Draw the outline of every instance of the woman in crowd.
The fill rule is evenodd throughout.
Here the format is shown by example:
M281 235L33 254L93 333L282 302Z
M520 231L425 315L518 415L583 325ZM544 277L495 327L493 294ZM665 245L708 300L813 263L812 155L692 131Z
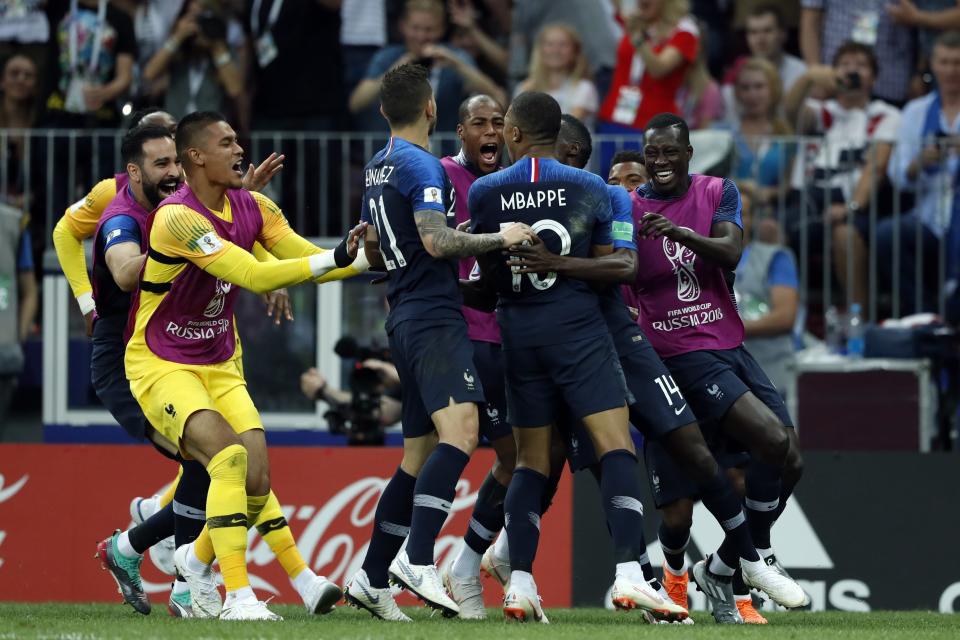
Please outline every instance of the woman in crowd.
M721 121L724 116L724 107L723 98L719 85L710 74L707 64L707 41L702 37L696 61L688 69L683 86L678 90L677 99L681 114L687 122L691 130L708 128L715 122Z
M758 201L757 206L762 208L775 202L789 172L796 148L794 144L776 140L771 137L791 135L792 131L781 114L782 85L776 68L766 58L752 57L742 61L734 73L734 93L737 125L732 129L735 140L737 159L732 177L753 187Z
M550 24L543 27L538 36L531 58L528 78L517 87L516 94L526 91L538 91L547 93L556 99L564 113L569 113L591 126L599 103L597 91L590 77L589 67L580 38L572 28L563 24Z
M699 30L693 18L689 16L689 0L638 0L636 13L625 16L626 30L618 48L616 65L610 89L601 106L597 133L619 136L618 144L601 144L601 166L607 166L616 146L639 148L643 128L654 115L662 112L681 113L676 97L689 68L696 60L699 49Z

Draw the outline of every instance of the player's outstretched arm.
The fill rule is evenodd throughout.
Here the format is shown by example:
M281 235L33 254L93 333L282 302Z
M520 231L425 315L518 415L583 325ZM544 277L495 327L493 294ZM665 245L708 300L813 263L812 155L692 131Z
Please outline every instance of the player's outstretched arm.
M624 248L592 258L582 258L552 254L541 241L531 245L521 245L511 249L508 264L514 273L554 273L571 278L600 283L630 283L635 280L637 271L636 251Z
M512 247L525 241L534 242L535 234L527 224L515 223L505 227L498 233L469 234L449 228L444 214L434 210L421 209L414 212L415 221L422 242L427 252L435 258L460 258L481 255L490 251Z

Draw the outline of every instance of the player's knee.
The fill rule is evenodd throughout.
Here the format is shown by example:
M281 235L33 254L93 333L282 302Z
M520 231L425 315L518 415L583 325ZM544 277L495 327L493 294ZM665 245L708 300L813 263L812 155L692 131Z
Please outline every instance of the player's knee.
M212 480L236 482L243 482L247 473L248 455L245 448L239 444L230 444L217 452L210 460L207 466L207 470Z
M766 434L759 453L763 461L768 464L779 467L784 467L790 447L789 438L784 427L777 422L768 423L765 430Z
M696 484L705 484L711 481L717 473L718 465L714 457L705 443L698 443L684 448L681 462L686 472Z
M683 531L692 529L692 510L687 509L682 501L678 501L665 506L661 511L663 523L668 528L674 531Z
M798 483L802 476L804 471L804 461L798 447L792 442L784 466L782 481L784 485L794 486Z
M256 496L268 494L271 490L270 473L269 468L263 469L249 470L247 476L246 488L247 494Z

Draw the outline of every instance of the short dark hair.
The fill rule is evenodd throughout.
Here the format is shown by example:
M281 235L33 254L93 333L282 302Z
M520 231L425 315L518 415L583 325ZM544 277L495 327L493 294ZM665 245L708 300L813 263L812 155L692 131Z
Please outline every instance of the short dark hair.
M841 44L834 54L831 65L836 66L843 56L853 54L858 54L866 56L875 77L879 73L878 62L874 49L867 45L852 40L848 40Z
M614 155L611 161L611 167L615 166L615 165L627 162L632 162L640 164L644 164L644 157L642 153L636 150L621 150Z
M580 147L580 152L578 156L578 160L581 165L586 165L592 154L592 137L589 131L582 121L570 114L562 114L561 119L562 124L557 138L562 138L567 141L579 143Z
M189 148L196 145L197 138L202 131L211 124L219 122L225 122L226 118L218 112L212 111L198 111L189 114L182 118L177 125L176 134L176 141L177 153L183 163L185 151Z
M781 29L785 29L785 22L782 10L778 5L770 2L756 5L749 13L747 17L750 18L760 17L768 15L773 15L778 28Z
M158 125L148 125L137 126L129 130L124 136L121 143L121 154L124 165L131 163L142 166L144 153L143 152L143 145L147 142L154 139L168 138L173 139L168 129Z
M954 49L960 48L960 31L956 30L948 30L950 31L945 31L939 34L934 41L933 46L941 46L945 48Z
M425 66L415 64L403 64L387 72L382 79L380 90L380 100L382 109L386 118L392 126L403 125L408 125L416 122L423 110L424 105L428 102L432 95L432 88L429 82L429 73Z
M527 136L535 140L551 144L555 142L560 130L562 113L558 102L550 95L542 92L528 91L520 94L514 99L510 107L514 124Z
M671 128L675 127L679 129L684 140L689 144L689 128L687 122L681 117L672 113L665 112L656 115L651 118L644 129L644 136L649 131L654 129Z
M486 94L475 94L464 99L460 104L458 110L458 122L463 125L470 116L470 111L472 103L477 102L489 102L498 108L502 108L498 102L492 97Z

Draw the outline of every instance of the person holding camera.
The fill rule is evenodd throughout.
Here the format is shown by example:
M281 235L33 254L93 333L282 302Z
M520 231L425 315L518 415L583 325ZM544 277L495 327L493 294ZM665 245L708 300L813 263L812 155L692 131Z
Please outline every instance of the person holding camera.
M398 395L400 386L399 376L393 363L374 358L368 358L360 362L358 370L367 370L376 374L379 380L379 411L374 411L381 429L400 422L402 405L394 395ZM306 399L325 402L331 406L331 412L340 412L349 411L353 403L353 392L329 387L326 380L314 366L300 375L300 387Z
M165 76L169 79L163 109L178 119L195 111L229 112L243 91L243 77L239 66L232 55L228 39L238 45L242 44L242 32L238 25L230 25L218 0L191 0L185 7L170 36L145 66L142 76L146 82L153 83Z
M825 210L832 228L832 252L834 275L847 294L847 299L866 308L867 296L867 247L864 239L869 236L869 214L873 196L886 181L886 173L900 120L898 108L871 96L879 70L876 56L869 46L849 40L837 49L832 66L813 65L797 80L784 101L789 123L795 123L798 134L824 136L820 143L806 144L794 166L792 185L795 190L811 189L809 202L811 219L815 219ZM823 225L811 224L798 233L821 233ZM822 101L807 96L815 89L830 97Z
M438 0L407 0L400 26L404 44L388 46L377 53L371 61L366 76L349 97L349 110L355 117L355 128L364 131L386 131L386 122L378 110L378 98L382 79L386 72L404 64L413 63L427 67L430 71L430 83L434 90L438 113L437 128L442 131L455 130L458 123L458 108L463 98L473 94L488 94L501 104L507 103L507 95L497 84L476 67L469 55L458 49L441 44L446 22L446 13L443 3Z

